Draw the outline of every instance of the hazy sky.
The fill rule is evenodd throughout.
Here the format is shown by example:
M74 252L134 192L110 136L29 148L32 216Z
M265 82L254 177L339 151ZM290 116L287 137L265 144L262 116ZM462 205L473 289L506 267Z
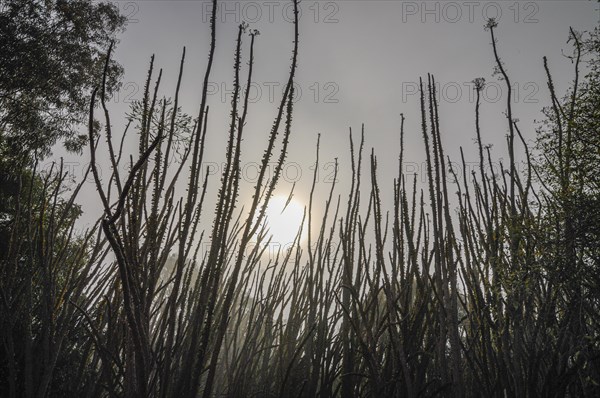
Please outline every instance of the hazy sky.
M380 180L386 203L392 202L391 187L398 168L400 112L406 116L407 167L418 172L424 158L419 119L418 79L432 72L439 83L442 137L447 153L455 160L461 144L470 159L474 160L474 97L471 82L475 77L484 77L488 83L482 106L482 134L485 143L493 143L497 158L506 158L504 139L507 129L504 117L506 87L493 74L494 62L489 32L483 29L487 17L496 17L500 53L513 83L515 115L528 139L535 138L534 119L540 119L540 111L548 102L542 59L546 55L559 92L563 94L572 78L573 64L563 55L571 52L571 45L567 43L569 27L582 31L594 29L600 18L599 3L588 1L503 1L489 2L467 1L325 1L305 0L300 3L301 12L299 61L297 79L298 92L290 150L281 191L286 193L296 180L296 198L305 202L310 187L317 135L321 133L321 162L317 192L322 201L330 187L331 163L337 156L340 165L338 193L346 198L350 171L348 133L351 126L358 140L361 124L365 122L366 156L373 146L379 158ZM232 62L238 23L246 21L261 33L256 42L254 83L243 152L246 187L251 187L256 174L254 166L260 159L289 68L293 36L291 1L221 1L217 15L217 47L211 83L208 162L221 162L225 146L233 75ZM209 38L210 1L138 1L114 1L129 18L127 30L120 38L115 57L125 68L122 91L110 103L113 122L118 131L131 100L140 100L150 56L156 54L155 66L163 69L162 95L173 96L182 47L188 47L181 94L183 109L195 117L198 112L202 79L205 71ZM89 208L98 199L92 187L84 191L82 200ZM248 59L249 41L244 41L243 66Z

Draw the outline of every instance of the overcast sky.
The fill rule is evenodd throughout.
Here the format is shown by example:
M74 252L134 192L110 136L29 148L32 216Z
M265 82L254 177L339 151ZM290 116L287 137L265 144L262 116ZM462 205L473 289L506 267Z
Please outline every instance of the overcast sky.
M535 120L541 118L540 109L548 103L542 59L546 55L559 92L563 93L572 79L573 65L564 55L572 51L567 41L570 26L579 31L592 30L600 20L599 3L588 1L504 1L488 2L466 1L325 1L305 0L301 2L300 41L296 104L290 151L280 192L287 194L292 182L296 182L296 198L305 203L310 187L317 135L321 133L321 161L317 191L322 201L330 187L333 160L337 157L340 165L338 193L346 198L350 171L348 134L350 126L357 137L364 122L367 154L374 147L379 159L380 179L386 203L391 203L391 187L398 168L400 113L406 116L407 171L418 171L424 158L419 119L418 79L432 72L439 83L442 140L449 155L457 161L460 145L464 146L468 158L474 160L474 96L471 80L484 76L488 85L483 97L482 114L483 141L492 144L497 158L507 158L504 141L507 130L503 114L506 104L506 87L493 75L494 63L490 35L484 28L487 17L494 17L500 22L496 31L500 53L513 83L515 115L528 139L535 138ZM221 1L217 15L217 47L211 83L208 161L218 163L223 160L233 77L232 62L238 23L245 21L261 33L255 44L255 77L243 151L246 186L251 188L255 172L254 164L260 160L289 68L293 36L291 1ZM109 103L116 130L121 126L131 101L140 99L150 56L156 54L156 66L163 69L162 95L173 96L182 48L186 46L187 54L180 100L184 110L195 117L198 112L202 79L205 71L209 39L210 1L138 1L114 1L129 18L127 29L120 39L114 58L125 67L122 91ZM92 208L97 195L91 187L84 191L81 201ZM244 66L248 58L249 41L247 37L244 42Z

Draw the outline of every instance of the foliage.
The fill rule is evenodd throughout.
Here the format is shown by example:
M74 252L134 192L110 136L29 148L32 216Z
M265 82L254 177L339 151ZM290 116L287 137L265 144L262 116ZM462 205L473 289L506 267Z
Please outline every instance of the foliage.
M0 115L0 156L29 163L36 153L40 157L48 154L52 146L61 139L69 151L80 151L86 141L78 132L78 128L86 118L89 93L98 83L107 50L116 33L123 30L125 19L114 4L107 2L94 2L90 0L1 0L0 5ZM111 91L117 88L122 69L116 62L111 62L109 68L107 90Z
M41 193L28 200L37 206L8 206L10 214L23 214L23 225L10 215L7 234L24 237L23 229L39 231L13 247L26 247L13 259L25 258L27 272L13 273L15 261L2 261L2 294L20 305L3 306L3 354L7 364L0 372L1 392L12 397L34 395L27 381L40 373L32 371L32 346L55 353L56 361L42 361L45 377L31 383L39 396L133 397L292 396L302 397L459 396L597 396L600 391L600 281L597 270L597 176L584 165L596 162L598 153L588 150L596 144L597 51L591 53L591 74L578 81L581 49L597 48L596 35L585 41L573 32L575 77L571 91L559 102L546 59L550 107L546 110L547 122L540 127L537 154L531 152L512 113L511 94L506 99L509 163L494 175L491 149L483 141L487 127L479 115L484 79L475 79L476 97L473 126L480 166L469 175L463 156L461 174L445 156L435 79L431 74L420 84L420 120L427 176L425 190L418 188L416 175L403 175L405 115L401 118L399 166L390 207L382 196L376 153L365 154L365 129L349 136L351 190L340 195L334 182L323 202L324 216L316 220L314 208L320 206L315 187L321 147L317 140L315 175L305 215L308 242L301 244L299 230L293 249L266 256L271 237L263 225L266 207L278 181L293 131L293 100L299 38L296 0L293 50L288 82L275 112L250 205L239 209L241 157L252 82L256 31L251 31L246 45L247 26L239 25L233 64L233 91L222 178L213 181L202 167L208 126L207 92L216 44L215 1L211 21L211 44L197 118L183 114L178 103L185 58L184 50L173 100L159 97L162 72L156 73L152 57L142 100L133 106L129 118L137 133L137 161L116 149L102 85L92 92L88 128L90 167L104 212L97 229L76 240L69 234L77 213L72 201L60 201L58 177L37 178ZM500 55L496 21L488 22L496 71L508 89L512 86ZM96 168L96 156L107 156L111 164L111 175L101 181ZM214 212L208 211L204 196L210 183L219 186ZM521 148L527 156L527 168L520 174L515 166L515 152ZM94 116L98 99L104 112L103 140L98 140L100 127ZM63 227L55 227L57 211L70 208ZM213 222L209 229L201 232L199 219L208 212ZM48 293L62 288L73 293L69 301ZM43 306L49 302L63 316L58 321ZM21 298L22 284L36 288ZM104 77L109 73L110 51L106 58ZM18 198L29 198L17 183ZM269 176L267 170L274 158L277 165ZM241 76L247 48L246 78ZM201 242L209 242L208 251L201 252Z
M76 187L73 198L65 198L65 175L61 165L55 165L51 170L42 174L34 168L16 176L10 171L0 167L0 173L4 180L0 190L1 204L0 245L0 317L2 321L0 336L3 344L0 350L0 396L59 396L72 389L73 373L85 360L82 351L84 335L78 324L76 305L91 300L85 293L94 279L91 274L102 252L100 240L94 244L94 230L81 233L75 232L75 222L81 214L80 208L72 200L81 186ZM91 372L85 368L84 374Z

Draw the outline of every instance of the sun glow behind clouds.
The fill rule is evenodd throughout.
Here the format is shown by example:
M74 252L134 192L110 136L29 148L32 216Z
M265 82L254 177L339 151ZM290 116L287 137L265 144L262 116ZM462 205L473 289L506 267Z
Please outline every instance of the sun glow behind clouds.
M292 198L286 207L287 197L280 195L276 195L270 200L266 210L266 217L265 222L269 231L267 236L272 236L271 243L278 244L282 247L289 247L294 240L302 223L304 212L304 206L296 200ZM306 234L304 228L300 237L301 243Z

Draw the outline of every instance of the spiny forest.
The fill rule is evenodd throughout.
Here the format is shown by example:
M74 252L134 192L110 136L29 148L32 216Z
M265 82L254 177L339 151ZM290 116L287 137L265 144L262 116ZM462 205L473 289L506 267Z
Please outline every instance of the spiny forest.
M297 0L293 0L295 20L289 33L291 59L286 86L273 111L251 203L240 205L240 170L246 130L257 31L240 24L231 71L234 86L229 120L219 121L228 135L220 178L208 179L203 163L209 129L208 89L217 41L215 11L205 29L211 40L196 117L182 113L180 99L186 56L184 48L175 92L165 95L153 57L144 78L143 98L132 107L133 116L124 131L113 131L107 98L117 85L124 68L112 59L115 35L123 30L124 18L113 4L85 1L0 1L0 397L480 397L595 397L600 391L600 32L569 31L573 77L567 93L555 90L550 56L539 70L546 80L544 116L531 144L512 113L511 78L502 59L502 25L491 18L482 32L491 38L491 59L509 92L504 115L508 159L497 170L494 150L482 140L488 122L479 116L484 79L475 79L476 99L470 117L479 163L474 170L455 168L443 146L444 127L433 74L422 76L420 83L420 114L402 115L399 133L398 175L391 182L380 179L377 154L366 149L365 128L348 134L351 173L337 173L351 188L340 192L334 183L325 198L311 192L304 214L308 245L301 242L299 229L292 250L283 250L265 262L264 254L270 239L264 219L269 201L278 184L294 130L294 81L302 52ZM405 122L409 118L420 122L427 182L421 188L415 175L403 174ZM49 170L39 167L59 142L90 163L82 180L70 181L60 159ZM78 227L83 208L77 202L82 189L94 189L103 215L88 229ZM393 184L393 201L381 200L381 184ZM208 183L219 192L215 207L207 205ZM98 158L109 160L111 169L99 175ZM132 154L123 144L126 136L138 142ZM517 167L516 152L526 154L526 167ZM201 228L199 219L208 215L213 220L208 228ZM313 157L318 165L321 147L317 141ZM200 251L200 242L209 242L208 250Z

